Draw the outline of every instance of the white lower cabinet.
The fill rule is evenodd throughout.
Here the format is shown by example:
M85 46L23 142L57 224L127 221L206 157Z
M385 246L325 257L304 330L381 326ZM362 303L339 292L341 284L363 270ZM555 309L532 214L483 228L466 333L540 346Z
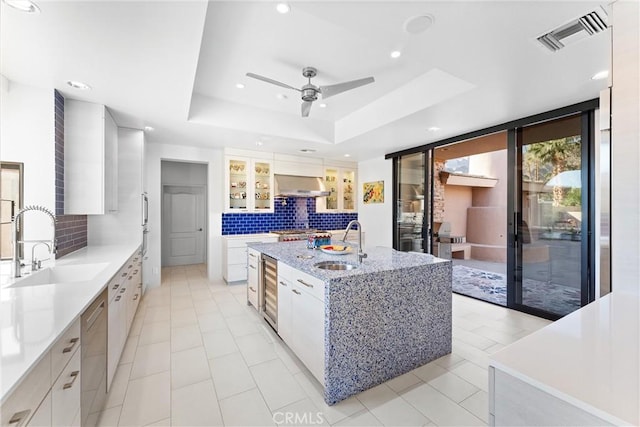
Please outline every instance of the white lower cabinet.
M247 262L248 252L247 243L258 243L277 242L277 236L268 234L254 234L252 235L241 235L225 236L223 239L223 279L228 282L244 281L248 279L248 266Z
M142 281L141 254L138 249L128 260L110 282L109 288L108 322L107 345L107 390L109 390L119 363L120 358L122 353L142 295Z
M52 412L51 417L53 426L72 426L74 421L79 421L80 417L77 416L80 411L81 405L81 351L76 351L74 355L54 384L51 391L52 407Z
M81 391L81 344L79 340L80 318L78 318L44 355L20 384L2 404L0 411L0 426L65 426L80 425Z
M324 331L325 319L324 282L285 264L278 263L278 334L305 365L319 382L324 385Z

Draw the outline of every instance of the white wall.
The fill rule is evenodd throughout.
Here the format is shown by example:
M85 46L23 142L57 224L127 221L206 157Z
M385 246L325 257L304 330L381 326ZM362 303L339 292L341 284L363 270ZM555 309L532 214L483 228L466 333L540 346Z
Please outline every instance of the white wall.
M161 180L163 185L180 185L191 186L206 185L207 181L207 168L205 164L168 161L163 161L161 165Z
M144 273L145 285L153 287L161 285L161 211L162 189L161 164L162 160L170 160L188 162L203 163L208 166L208 176L207 183L208 187L207 200L208 206L207 229L208 233L207 248L208 279L212 281L222 281L222 249L221 222L223 207L223 181L224 159L222 150L218 150L163 144L146 144L146 187L149 197L149 227L147 260Z
M88 215L88 245L105 245L122 243L127 241L133 243L142 244L141 210L142 176L144 144L144 134L142 130L118 128L118 212L101 215Z
M44 206L55 213L55 164L54 157L55 151L54 128L54 93L52 89L42 89L21 84L13 81L9 81L2 77L3 82L0 97L0 161L24 163L24 206L35 204ZM48 239L53 235L52 221L40 213L32 212L24 215L24 239ZM24 254L30 257L27 247Z
M611 211L612 291L640 293L640 130L639 118L640 114L640 32L638 24L640 13L640 6L638 2L616 1L613 5L613 19L612 106L611 147L612 151L611 186Z
M363 161L358 163L358 181L359 189L358 194L361 194L362 185L366 182L379 181L384 181L384 203L374 204L364 204L361 196L358 201L358 218L366 235L366 239L365 252L367 247L383 246L388 247L393 247L393 232L392 228L393 220L393 202L392 198L393 176L392 159L387 160L382 158Z

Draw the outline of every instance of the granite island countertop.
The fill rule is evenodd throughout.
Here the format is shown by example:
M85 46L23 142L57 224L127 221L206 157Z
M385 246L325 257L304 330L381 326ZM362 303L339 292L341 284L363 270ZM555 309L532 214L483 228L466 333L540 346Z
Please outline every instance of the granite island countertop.
M364 252L367 253L367 257L358 265L357 246L353 246L351 251L346 254L328 254L316 249L308 249L305 241L295 241L291 242L263 243L251 243L247 246L288 265L322 280L328 281L346 277L385 272L417 267L427 264L437 264L450 263L450 261L435 257L429 254L397 251L391 248L381 247L365 248ZM313 266L322 261L343 261L359 266L352 270L324 270ZM310 256L314 257L310 259L301 258L298 256Z

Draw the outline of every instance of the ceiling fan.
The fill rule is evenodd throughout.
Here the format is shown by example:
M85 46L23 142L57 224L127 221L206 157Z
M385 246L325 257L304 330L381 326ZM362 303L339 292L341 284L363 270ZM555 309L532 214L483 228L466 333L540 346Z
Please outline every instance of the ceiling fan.
M247 76L253 78L285 88L301 92L301 97L303 101L301 108L302 117L308 117L311 109L312 102L318 99L318 94L322 95L322 99L326 99L330 97L349 90L374 82L374 77L368 77L356 80L325 86L316 86L311 83L311 79L317 75L317 69L313 67L305 67L302 71L303 76L308 78L308 83L304 85L299 89L281 82L259 75L252 73L246 73Z

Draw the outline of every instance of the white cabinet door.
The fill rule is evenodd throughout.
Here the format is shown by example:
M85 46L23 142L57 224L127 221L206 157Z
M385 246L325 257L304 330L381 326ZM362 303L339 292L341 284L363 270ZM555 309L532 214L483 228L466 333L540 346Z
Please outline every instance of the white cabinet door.
M126 316L125 295L119 292L110 303L108 307L108 328L107 359L107 388L109 391L112 380L115 374L126 339ZM121 289L125 289L123 286Z
M292 339L294 351L320 383L324 385L324 331L325 307L324 302L314 297L297 284L293 284L292 306L292 313L293 335Z
M225 187L228 191L225 195L225 212L274 212L273 197L273 187L274 183L273 172L273 164L272 160L264 159L254 159L246 157L230 156L226 156L225 179Z
M27 426L37 427L48 426L52 425L52 405L51 392L49 392L41 403L32 417L28 423Z
M258 312L260 309L259 283L260 253L253 249L248 249L247 254L248 273L247 284L247 295L248 301Z
M293 288L291 282L287 279L278 274L278 334L289 347L293 350L293 334L292 330L293 326L292 319L292 298L293 294L292 290Z
M54 384L51 391L52 403L52 426L71 426L77 414L80 410L81 398L81 351L76 351L74 355Z
M117 129L115 123L104 105L68 99L65 102L65 214L104 214L117 209L118 202Z

